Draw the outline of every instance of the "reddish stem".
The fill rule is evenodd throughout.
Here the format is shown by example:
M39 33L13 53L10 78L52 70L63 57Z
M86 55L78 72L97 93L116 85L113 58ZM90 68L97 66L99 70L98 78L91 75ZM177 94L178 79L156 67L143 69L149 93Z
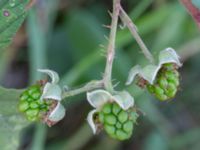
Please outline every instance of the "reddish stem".
M37 0L29 0L31 1L27 4L26 8L26 12L27 11L34 6L37 2Z
M196 7L193 5L191 0L180 0L181 2L186 8L197 24L200 29L200 10Z

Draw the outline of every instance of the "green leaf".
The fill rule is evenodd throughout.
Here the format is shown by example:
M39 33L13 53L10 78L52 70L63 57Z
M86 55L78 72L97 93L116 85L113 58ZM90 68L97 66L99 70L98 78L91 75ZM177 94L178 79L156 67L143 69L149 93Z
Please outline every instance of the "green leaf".
M29 1L30 0L20 0L22 1L14 0L1 0L0 3L0 49L4 48L9 45L9 44L24 20L26 16L27 10L26 12L26 7Z
M17 107L18 103L18 99L21 92L21 90L6 89L1 87L0 88L0 107L1 105L0 112L0 145L1 149L6 150L12 150L17 149L18 145L19 145L20 133L21 129L22 129L29 124L28 123L25 119L18 111Z

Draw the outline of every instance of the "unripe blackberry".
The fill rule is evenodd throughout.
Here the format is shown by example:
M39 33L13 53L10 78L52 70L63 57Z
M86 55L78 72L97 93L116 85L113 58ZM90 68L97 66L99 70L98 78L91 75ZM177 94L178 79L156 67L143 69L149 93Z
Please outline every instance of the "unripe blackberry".
M164 101L174 97L177 91L179 84L179 74L175 65L176 64L169 63L168 64L164 64L160 70L159 71L153 85L152 85L148 83L147 86L148 91L156 96L159 100Z
M38 85L34 85L30 87L21 94L19 103L18 108L20 112L24 113L24 114L29 121L34 121L41 120L44 115L47 114L48 111L53 101L47 100L49 101L42 100L42 101L40 100L41 94L42 92L41 87L38 83Z
M126 111L121 108L120 107L118 104L114 103L106 103L98 114L98 119L99 121L103 126L105 130L108 135L115 139L121 140L125 140L130 138L132 134L134 126L138 117L138 114L132 110L130 109Z

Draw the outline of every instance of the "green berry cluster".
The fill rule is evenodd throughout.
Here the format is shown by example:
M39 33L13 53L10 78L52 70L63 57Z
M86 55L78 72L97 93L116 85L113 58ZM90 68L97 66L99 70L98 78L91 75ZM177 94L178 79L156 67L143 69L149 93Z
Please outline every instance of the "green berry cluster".
M21 94L19 103L18 107L19 111L25 114L26 118L30 121L36 121L41 119L43 115L47 113L49 109L50 104L51 106L52 101L42 101L40 100L41 94L41 86L39 85L35 85L31 86Z
M119 107L119 105L115 103L108 103L103 106L102 110L98 113L98 117L100 122L103 126L107 134L111 136L111 137L115 139L122 140L129 139L131 136L133 131L134 125L135 122L136 124L136 120L138 116L138 114L137 113L130 109L126 111L125 111Z
M147 84L147 88L149 92L155 95L159 100L164 101L174 97L176 94L179 84L179 74L175 65L171 63L167 63L169 64L164 64L161 69L160 69L158 73L155 81L153 85L149 84Z

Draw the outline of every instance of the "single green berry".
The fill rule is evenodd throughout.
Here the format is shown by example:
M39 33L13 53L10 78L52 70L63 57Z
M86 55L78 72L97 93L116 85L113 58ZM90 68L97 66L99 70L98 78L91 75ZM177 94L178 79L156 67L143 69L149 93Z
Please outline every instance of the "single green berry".
M38 99L36 100L37 102L40 106L44 106L45 104L46 103L42 100Z
M167 95L156 95L156 96L159 100L164 101L169 98L168 97Z
M127 121L123 126L123 130L127 132L128 133L132 131L133 129L133 125L132 121Z
M30 97L26 100L29 102L35 101L34 100L34 99Z
M167 89L170 91L175 91L177 89L175 84L171 82L169 82Z
M128 113L125 111L121 111L118 116L118 120L122 123L124 123L128 118Z
M37 99L39 99L41 95L39 92L36 92L32 94L32 98Z
M161 95L165 92L164 91L161 87L157 85L156 87L155 85L155 94L157 95Z
M28 93L24 92L26 93L23 93L23 94L20 98L21 101L27 100L28 98Z
M116 125L117 128L120 129L122 128L122 124L119 122L117 122Z
M112 110L111 106L112 108L111 104L106 105L103 109L103 111L105 114L109 114Z
M169 80L174 80L172 79L176 78L176 76L173 71L168 71L165 73L165 77Z
M22 112L26 111L29 107L29 103L26 101L21 101L19 104L19 110Z
M39 104L36 102L31 102L30 104L30 108L34 108L32 109L37 108L39 107Z
M121 110L121 109L115 102L112 107L112 112L115 114L113 115L117 115Z
M162 78L159 78L158 82L160 87L163 89L165 89L167 87L168 83L168 82L164 77L160 77Z
M131 109L125 111L116 103L106 103L102 108L100 112L99 110L98 117L98 121L102 124L104 128L106 133L111 137L115 139L122 140L124 140L129 139L132 134L133 129L133 125L135 124L138 117L138 114Z
M105 117L105 122L108 124L112 125L116 124L117 120L115 116L111 114L107 115Z
M104 127L107 133L112 135L115 134L115 127L110 125L105 124L105 126Z
M166 95L169 97L173 97L176 93L177 92L176 89L171 91L166 91Z
M28 109L26 112L27 116L34 117L36 117L38 115L39 111L39 109Z
M116 133L116 137L120 140L124 140L128 138L130 138L129 134L128 134L122 130L117 130Z
M40 89L39 89L37 85L33 85L31 88L30 87L28 91L29 95L33 95L33 93L35 93L39 92Z

